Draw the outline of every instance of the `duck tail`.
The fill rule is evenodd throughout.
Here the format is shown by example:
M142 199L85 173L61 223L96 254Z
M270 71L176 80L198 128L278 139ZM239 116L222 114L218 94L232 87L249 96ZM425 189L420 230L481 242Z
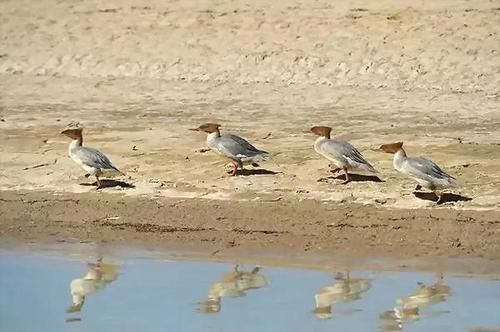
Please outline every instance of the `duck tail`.
M459 183L456 180L456 179L450 176L448 179L449 187L452 188L457 188L459 187Z
M265 151L259 150L259 152L253 157L253 161L257 163L262 161L266 161L270 158L269 153Z
M366 164L362 164L361 169L366 171L370 173L379 173L371 164L367 163Z
M126 174L118 169L119 168L113 167L114 168L110 169L111 173L114 173L116 175L123 176L127 175Z

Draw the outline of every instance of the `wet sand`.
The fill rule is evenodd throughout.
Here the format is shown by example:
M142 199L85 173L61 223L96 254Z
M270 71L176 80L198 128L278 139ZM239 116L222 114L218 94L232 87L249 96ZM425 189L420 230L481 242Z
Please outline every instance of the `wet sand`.
M205 252L209 256L251 253L255 250L272 253L285 253L292 256L304 253L323 255L383 256L396 258L479 257L498 260L500 249L497 212L444 209L423 209L415 210L378 208L366 205L341 204L334 202L320 202L315 200L293 201L218 201L203 199L191 199L142 198L100 193L52 195L33 192L4 192L0 194L2 221L0 228L0 236L39 242L89 241L122 244L143 244L171 246Z
M445 1L416 4L412 1L367 1L251 3L222 1L209 5L200 2L122 1L70 3L45 0L35 4L9 1L0 3L2 30L0 61L0 200L2 236L33 239L77 237L82 240L149 241L188 244L215 252L235 248L261 248L303 251L328 250L408 256L479 256L499 258L500 170L499 56L500 12L498 3L479 1ZM370 151L376 145L403 140L409 155L426 155L457 178L461 186L443 205L435 206L433 195L413 194L414 183L392 170L391 156ZM273 155L270 161L233 179L225 175L224 162L212 153L201 153L205 136L187 130L207 121L220 122L223 130L238 133ZM342 187L328 173L328 163L311 148L315 137L307 130L314 125L332 125L334 134L350 140L380 172L380 183L364 176ZM91 183L67 156L67 139L59 134L67 125L78 123L85 127L85 143L106 153L127 176L117 179L129 187L112 186L99 192L80 183Z

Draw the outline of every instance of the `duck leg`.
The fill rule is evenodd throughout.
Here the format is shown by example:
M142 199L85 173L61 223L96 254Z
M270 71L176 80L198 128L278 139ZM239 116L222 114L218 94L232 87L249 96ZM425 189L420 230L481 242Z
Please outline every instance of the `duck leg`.
M230 173L230 176L236 176L238 167L238 163L234 162L233 165L233 169Z
M335 169L330 169L329 172L331 172L334 177L338 176L339 174L342 170L341 168L333 168Z
M349 176L347 168L343 168L344 173L345 175L345 179L342 183L342 184L346 184L350 182L351 180L350 176Z
M438 204L442 203L443 192L439 190L434 190L435 195L438 197L438 201L437 199L436 204Z
M341 168L335 167L335 169L333 164L329 164L328 167L329 165L329 172L333 173L334 176L336 176L338 172L342 170Z
M100 180L98 175L95 176L97 181L97 186L96 190L98 190L102 188L103 188L101 180Z
M341 174L339 172L343 171L342 170L341 168L332 168L332 164L330 164L327 166L329 167L328 170L329 175L331 173L333 178L335 178ZM318 179L317 178L317 182L328 182L330 177L328 176L326 177L322 177Z

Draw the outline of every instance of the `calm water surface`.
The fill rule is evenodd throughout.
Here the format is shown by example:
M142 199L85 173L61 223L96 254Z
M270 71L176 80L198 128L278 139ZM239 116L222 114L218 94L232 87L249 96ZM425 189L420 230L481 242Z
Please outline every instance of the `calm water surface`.
M325 331L500 331L500 283L499 279L414 272L325 271L205 262L176 261L133 255L91 257L50 252L33 253L10 249L0 251L0 331L10 332L23 331L121 331L170 331L175 332L208 331L229 332L262 331L284 332Z

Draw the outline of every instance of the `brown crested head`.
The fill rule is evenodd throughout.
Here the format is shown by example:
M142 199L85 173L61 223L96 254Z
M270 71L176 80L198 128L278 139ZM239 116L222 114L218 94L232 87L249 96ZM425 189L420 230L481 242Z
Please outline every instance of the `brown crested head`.
M82 138L82 133L83 129L81 128L76 128L72 129L66 129L60 133L72 139L77 139L81 140Z
M311 132L319 136L321 136L325 137L329 139L332 128L324 126L315 126L310 129Z
M401 149L403 145L403 142L398 142L396 143L385 144L381 145L378 149L375 150L378 151L388 153L395 153Z
M212 123L206 123L201 125L197 128L191 129L190 130L196 131L200 131L204 132L209 133L217 132L221 126L220 124Z

